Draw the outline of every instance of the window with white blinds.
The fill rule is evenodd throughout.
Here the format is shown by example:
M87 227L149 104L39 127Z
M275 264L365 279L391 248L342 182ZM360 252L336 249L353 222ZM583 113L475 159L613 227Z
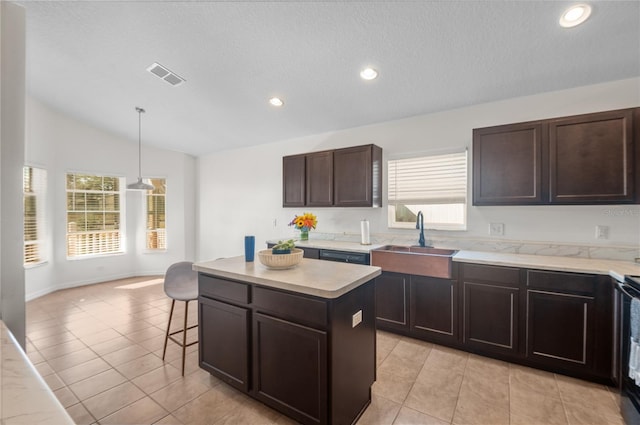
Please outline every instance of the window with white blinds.
M463 152L392 160L388 160L388 191L389 227L400 228L415 228L417 215L420 210L423 214L425 228L444 230L466 230L467 164L467 150Z
M67 173L66 178L67 212L67 257L71 258L119 253L123 252L121 225L121 210L123 198L122 189L124 185L121 177L73 173Z
M23 206L24 228L24 265L29 266L36 265L47 261L46 257L45 238L45 202L47 178L46 174L46 170L38 168L25 166L23 169Z
M151 184L155 189L146 192L146 248L149 250L166 250L166 179L160 178L152 178L150 179L144 179L145 183Z

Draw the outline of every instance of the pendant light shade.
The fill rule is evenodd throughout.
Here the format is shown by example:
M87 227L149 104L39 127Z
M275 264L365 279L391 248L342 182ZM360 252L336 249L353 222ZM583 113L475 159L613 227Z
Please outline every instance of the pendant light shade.
M136 183L132 183L127 185L127 190L152 190L155 188L151 185L143 182L141 175L141 114L146 112L145 110L139 107L135 107L136 111L138 112L139 118L139 150L138 154L139 164L139 168L138 179Z

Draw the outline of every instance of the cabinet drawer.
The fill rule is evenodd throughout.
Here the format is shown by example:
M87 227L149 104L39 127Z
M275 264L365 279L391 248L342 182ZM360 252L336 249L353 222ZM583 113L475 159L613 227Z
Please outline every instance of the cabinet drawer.
M520 279L520 269L516 268L470 264L464 263L462 266L462 271L463 281L481 281L490 282L493 284L507 284L511 286L518 286Z
M266 312L273 316L289 320L297 321L304 324L324 328L328 326L327 307L326 302L283 292L276 291L259 287L255 287L253 293L253 304L257 311Z
M219 298L244 304L249 304L249 286L246 284L227 280L203 274L199 274L199 294L205 296Z
M553 272L533 270L527 270L527 287L566 292L565 291L591 295L595 293L595 286L597 281L594 275L590 275L573 273Z

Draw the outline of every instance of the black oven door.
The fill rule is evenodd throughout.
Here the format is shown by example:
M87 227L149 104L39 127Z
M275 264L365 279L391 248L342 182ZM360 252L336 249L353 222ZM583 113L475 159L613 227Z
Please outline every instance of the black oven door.
M620 312L621 316L620 331L620 353L621 361L620 366L621 374L620 378L621 388L621 412L627 424L640 424L640 387L629 376L629 361L631 334L630 323L630 308L632 298L640 298L640 291L628 285L618 282L618 289L621 294L622 302Z

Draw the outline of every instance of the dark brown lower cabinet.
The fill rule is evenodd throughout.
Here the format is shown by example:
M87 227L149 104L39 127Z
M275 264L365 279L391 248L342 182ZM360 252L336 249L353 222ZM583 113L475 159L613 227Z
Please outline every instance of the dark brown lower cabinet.
M409 285L410 277L409 275L390 272L383 272L376 280L375 289L376 287L376 324L379 329L394 331L405 332L409 331L409 314L410 290Z
M534 361L570 369L590 369L593 365L594 331L595 320L594 309L595 300L593 296L586 296L538 290L527 290L528 321L527 356Z
M519 342L518 336L519 318L519 289L510 287L480 283L464 282L464 343L470 347L508 355L517 355Z
M560 272L468 263L454 263L454 280L386 272L376 279L376 324L382 329L488 356L611 385L615 382L614 351L614 288L608 276L579 273ZM408 329L404 324L408 320Z
M612 380L614 376L613 365L614 353L613 286L608 276L534 270L526 270L527 291L526 295L527 311L527 358L543 367L558 370L565 373L584 374L603 380Z
M410 322L411 332L418 336L428 337L431 341L442 342L456 342L458 338L458 323L457 282L453 280L421 276L410 275L410 284L411 297L410 306Z
M374 281L370 281L335 299L327 299L264 287L199 273L199 345L200 366L212 374L255 398L303 424L354 424L371 401L371 387L375 381L376 359L375 294Z
M468 264L461 264L459 273L463 291L462 297L463 329L463 341L466 346L480 352L493 353L511 358L520 354L520 331L521 323L520 270L516 268L486 265Z
M266 404L287 412L288 416L300 422L327 423L327 380L328 376L327 353L327 332L300 325L295 323L256 313L253 320L253 362L254 390L257 398Z
M201 355L200 366L211 373L215 373L220 379L237 388L244 391L249 390L249 363L248 350L249 334L248 329L249 323L249 309L235 306L205 297L199 297L199 347ZM226 341L223 346L218 346L217 341Z

